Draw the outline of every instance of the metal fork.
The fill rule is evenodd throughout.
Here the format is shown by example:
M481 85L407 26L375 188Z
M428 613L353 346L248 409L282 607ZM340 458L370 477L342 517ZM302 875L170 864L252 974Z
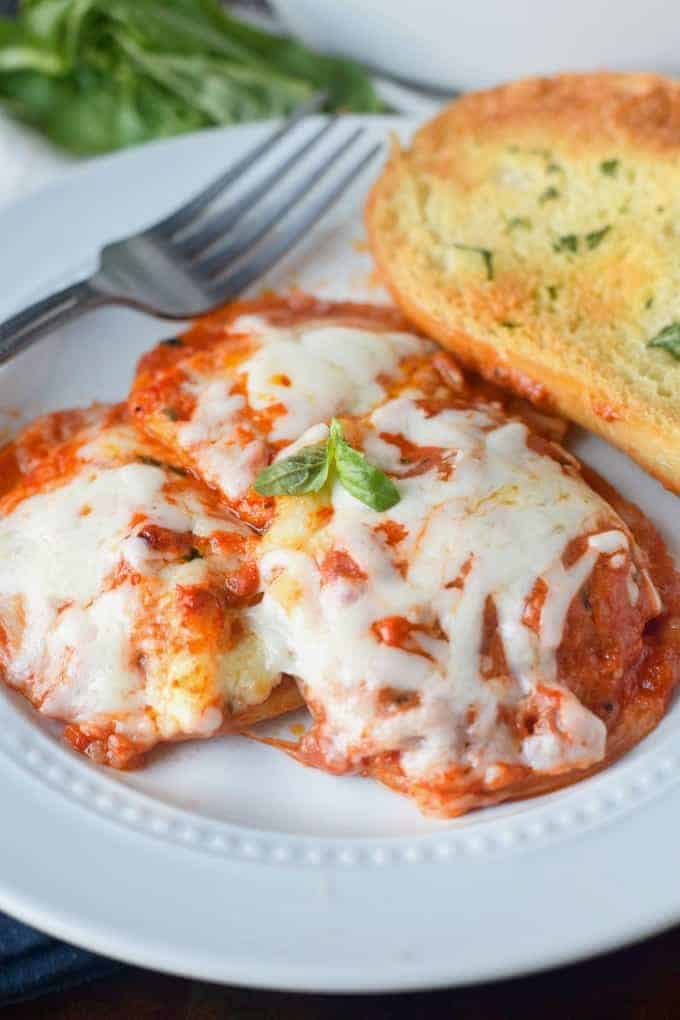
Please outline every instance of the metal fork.
M0 324L0 364L9 359L51 331L102 305L126 305L163 319L182 320L200 315L239 295L283 257L325 215L382 147L379 143L365 151L366 129L342 130L337 117L329 118L311 135L298 142L291 152L283 144L306 116L322 107L325 95L317 95L295 111L281 126L178 209L138 234L107 245L100 251L98 268L89 279L70 285L39 301ZM233 185L244 180L265 157L281 149L278 161L237 199L217 210L214 203ZM308 157L310 162L288 188L281 187L285 177ZM329 153L319 144L334 133L340 137ZM342 173L331 173L342 160ZM355 158L347 163L350 151Z

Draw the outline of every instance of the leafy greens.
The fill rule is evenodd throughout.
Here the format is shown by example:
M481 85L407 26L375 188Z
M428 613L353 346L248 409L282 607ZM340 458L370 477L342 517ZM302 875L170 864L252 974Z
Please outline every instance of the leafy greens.
M218 0L23 0L18 19L0 18L0 101L17 117L39 129L54 142L78 154L95 154L212 125L222 125L286 114L315 92L326 90L328 109L376 112L383 108L365 71L354 61L316 54L296 40L266 32L225 13Z

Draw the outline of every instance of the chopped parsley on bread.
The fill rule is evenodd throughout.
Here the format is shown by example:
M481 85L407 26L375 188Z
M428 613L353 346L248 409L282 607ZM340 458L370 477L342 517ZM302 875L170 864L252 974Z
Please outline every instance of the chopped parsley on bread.
M370 196L366 214L370 244L379 269L399 305L416 324L485 375L595 431L623 449L672 490L680 491L680 81L649 74L595 73L526 80L459 98L419 131L407 151L396 145Z

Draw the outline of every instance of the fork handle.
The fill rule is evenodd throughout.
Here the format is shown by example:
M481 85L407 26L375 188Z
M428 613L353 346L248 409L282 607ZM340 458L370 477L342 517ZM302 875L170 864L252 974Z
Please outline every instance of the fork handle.
M48 333L78 317L102 302L102 297L95 292L88 280L70 285L47 297L36 302L0 324L0 364L5 362L37 341Z

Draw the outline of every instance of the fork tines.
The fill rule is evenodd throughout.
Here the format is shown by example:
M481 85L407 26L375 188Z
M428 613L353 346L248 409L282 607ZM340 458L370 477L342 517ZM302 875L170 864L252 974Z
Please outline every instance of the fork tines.
M262 275L305 235L346 190L382 147L372 143L367 126L355 126L336 116L324 121L304 122L304 117L324 101L319 96L294 114L285 124L174 214L152 227L146 237L162 245L171 257L178 259L193 279L215 291L221 301L234 297Z
M0 323L0 364L27 348L43 336L104 305L124 305L164 319L183 320L200 315L237 296L272 267L313 228L381 149L365 122L341 117L306 119L322 108L326 97L321 94L310 99L232 165L179 208L149 228L105 245L100 251L98 267L88 279L81 279L39 300Z

